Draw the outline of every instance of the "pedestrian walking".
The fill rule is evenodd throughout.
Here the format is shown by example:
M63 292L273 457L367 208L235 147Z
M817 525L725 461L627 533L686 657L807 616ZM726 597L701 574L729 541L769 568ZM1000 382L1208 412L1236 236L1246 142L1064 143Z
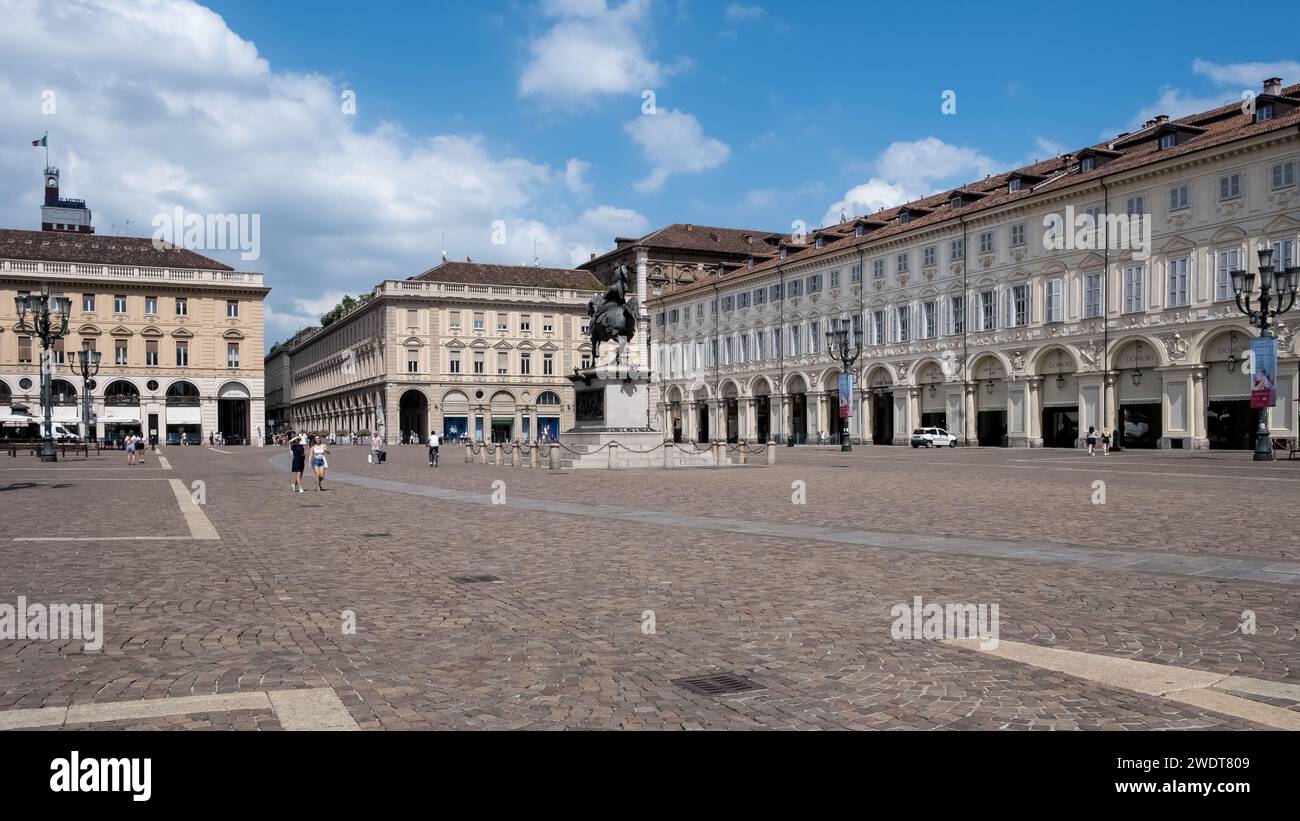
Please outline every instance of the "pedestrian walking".
M311 451L311 466L315 475L317 484L317 490L320 491L324 490L323 485L328 465L326 456L330 451L323 443L320 436L316 436Z
M433 430L430 434L428 441L428 447L429 465L435 468L438 464L438 459L440 442L440 438L437 432Z
M1095 447L1097 443L1097 434L1094 426L1090 426L1086 435L1086 441L1088 453L1089 456L1095 455L1094 454Z
M135 464L136 441L134 434L128 434L125 439L125 448L127 455L127 463L129 467Z
M1108 431L1103 431L1101 438L1102 450L1103 456L1108 455L1110 446L1110 435Z
M305 467L306 449L306 440L304 435L295 435L290 441L292 457L291 473L293 478L291 486L291 492L303 493L302 478Z

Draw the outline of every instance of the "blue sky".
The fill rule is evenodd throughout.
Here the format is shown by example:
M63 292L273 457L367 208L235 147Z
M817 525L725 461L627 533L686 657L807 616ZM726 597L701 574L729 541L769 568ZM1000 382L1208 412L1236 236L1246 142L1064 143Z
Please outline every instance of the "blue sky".
M343 293L366 290L381 278L415 274L438 261L445 232L448 255L512 263L531 262L535 243L542 264L568 265L611 246L614 234L636 234L673 221L788 231L796 218L813 227L844 213L861 213L1110 136L1160 112L1176 116L1239 97L1272 73L1300 81L1300 66L1276 37L1254 35L1255 22L1228 35L1221 3L1152 4L1052 4L707 3L670 0L547 0L541 3L328 2L215 0L204 6L184 0L67 0L45 4L0 0L8 25L0 37L0 97L15 101L0 158L0 225L35 228L40 193L39 158L25 145L48 129L52 160L65 169L65 193L89 199L99 231L150 235L152 217L174 209L261 214L260 256L252 262L212 253L241 269L266 271L272 288L269 343L308 323ZM1250 21L1286 18L1287 6L1260 2L1250 8ZM57 92L59 112L41 111L42 93ZM956 114L940 111L946 90L956 92ZM655 92L656 113L643 114L644 90ZM355 92L355 115L339 106L347 91ZM507 235L492 237L496 219Z

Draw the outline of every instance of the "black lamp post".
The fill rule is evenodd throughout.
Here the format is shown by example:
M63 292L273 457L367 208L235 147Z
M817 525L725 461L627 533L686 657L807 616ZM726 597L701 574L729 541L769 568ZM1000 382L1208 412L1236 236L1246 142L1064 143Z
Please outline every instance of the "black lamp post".
M14 297L19 328L34 332L42 341L41 376L41 393L44 412L44 428L41 457L41 462L57 462L57 456L52 431L52 381L53 361L52 348L55 342L67 334L69 317L71 312L71 299L64 297L50 297L49 282L41 282L40 295L21 295ZM26 317L30 311L31 317L30 323Z
M840 363L841 375L851 372L853 365L862 352L863 346L863 332L860 326L855 328L847 318L832 319L829 328L826 332L828 351L832 359ZM851 452L852 448L849 431L849 417L841 414L840 435L841 452ZM852 401L851 391L848 401ZM853 337L850 345L850 333Z
M1280 270L1275 269L1272 263L1273 251L1271 246L1266 245L1258 250L1260 286L1257 309L1251 308L1251 298L1254 291L1256 275L1243 270L1230 271L1236 306L1249 320L1251 325L1259 330L1261 337L1275 337L1271 320L1294 307L1297 294L1297 278L1300 274L1300 266L1293 266ZM1269 409L1264 407L1259 409L1254 456L1254 461L1272 461L1274 457L1269 436Z
M81 376L82 384L84 440L88 441L93 438L92 419L92 397L91 393L96 386L94 377L98 374L101 362L101 353L91 348L90 339L85 339L79 357L75 352L69 353L69 366L73 373Z

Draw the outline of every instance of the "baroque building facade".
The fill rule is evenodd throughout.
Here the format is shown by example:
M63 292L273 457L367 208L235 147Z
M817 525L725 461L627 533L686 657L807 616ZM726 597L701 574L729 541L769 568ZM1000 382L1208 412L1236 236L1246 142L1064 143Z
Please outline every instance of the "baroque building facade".
M1235 306L1230 271L1257 271L1256 252L1270 245L1276 266L1296 266L1300 221L1295 172L1300 161L1300 89L1272 77L1249 105L1231 105L1175 120L1157 116L1134 133L779 243L776 255L651 298L658 423L672 439L811 439L838 433L839 367L827 354L826 330L841 319L863 334L863 351L853 369L851 436L875 444L907 444L915 427L947 427L965 444L1077 447L1090 427L1109 432L1125 447L1250 448L1255 423L1244 353L1254 332ZM1274 437L1296 438L1297 369L1293 331L1299 313L1280 316L1277 400L1270 419Z
M452 440L465 436L482 441L507 441L552 438L573 425L573 389L566 375L590 361L587 303L601 284L587 271L447 261L415 277L380 282L357 308L325 327L306 330L267 354L266 371L282 375L278 381L286 428L319 434L365 433L384 437L387 441L426 440L431 429Z
M41 341L16 315L14 296L39 293L42 285L72 301L68 332L53 348L53 420L71 432L115 443L131 433L158 438L159 442L178 444L183 436L192 444L220 431L231 443L261 441L263 413L263 301L268 292L261 273L242 272L191 251L141 238L95 235L83 202L58 197L58 169L46 169L46 204L42 210L43 231L0 229L0 431L12 436L31 435L28 417L41 420ZM89 389L73 365L84 344L101 353L101 368ZM85 430L83 404L88 390L91 398L91 430Z

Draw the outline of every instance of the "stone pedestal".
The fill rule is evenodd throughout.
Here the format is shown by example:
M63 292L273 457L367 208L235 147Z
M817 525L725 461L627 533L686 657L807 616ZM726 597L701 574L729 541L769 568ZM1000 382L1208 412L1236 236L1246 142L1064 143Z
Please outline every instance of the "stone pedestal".
M602 364L577 371L568 377L573 384L575 396L575 423L572 429L560 434L559 442L562 446L558 459L560 468L591 469L666 467L716 464L716 456L712 450L696 451L692 448L680 448L664 441L664 434L651 427L648 422L649 374L638 365Z

